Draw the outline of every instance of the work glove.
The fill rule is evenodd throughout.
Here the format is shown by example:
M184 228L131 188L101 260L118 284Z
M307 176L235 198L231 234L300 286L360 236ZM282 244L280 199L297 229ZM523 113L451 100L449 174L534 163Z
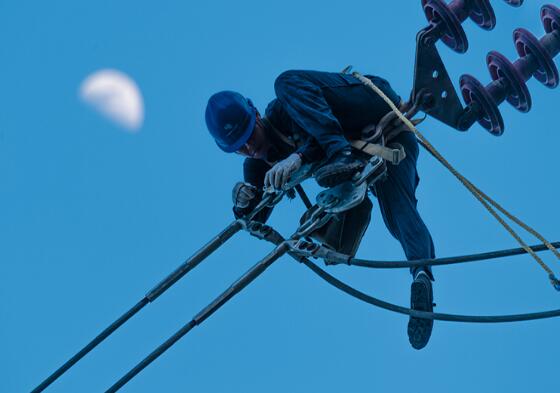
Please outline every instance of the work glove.
M249 183L243 182L237 182L232 191L232 199L235 208L241 209L245 209L250 205L251 201L255 199L257 195L257 188Z
M290 156L274 165L265 175L264 184L265 188L271 188L277 190L281 190L282 188L287 182L292 174L296 172L302 165L302 160L300 155L296 153L290 154Z

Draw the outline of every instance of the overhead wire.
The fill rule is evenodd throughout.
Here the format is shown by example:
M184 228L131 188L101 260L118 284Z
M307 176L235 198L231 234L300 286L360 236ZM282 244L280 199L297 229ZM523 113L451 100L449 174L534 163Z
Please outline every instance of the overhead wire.
M525 253L530 254L549 275L549 279L556 289L560 291L560 283L550 268L536 253L548 249L560 260L560 253L557 249L560 243L550 243L541 234L509 212L458 172L427 140L411 121L398 109L382 91L369 80L357 72L352 74L371 88L385 100L395 114L417 137L421 145L425 148L457 178L513 237L522 246L521 248L444 258L409 261L375 261L352 258L335 252L324 258L326 264L345 263L351 265L380 268L394 268L416 266L453 264L477 261ZM420 318L457 322L492 323L515 322L555 317L560 316L560 310L554 310L534 313L487 316L446 314L419 311L389 303L366 294L344 283L317 266L307 258L289 249L288 244L276 231L266 226L269 232L259 237L277 243L277 248L263 259L252 269L167 341L159 347L107 391L112 392L116 391L175 343L195 326L201 323L232 297L251 282L282 254L286 252L328 283L351 296L367 303L387 310ZM145 306L157 298L226 241L241 229L250 230L250 223L258 210L270 203L276 203L275 196L269 196L269 200L263 200L255 210L243 219L234 222L202 248L147 294L136 304L108 327L32 391L37 393L42 391ZM542 241L542 245L528 246L506 221L499 216L496 210ZM294 187L308 209L312 204L300 185Z

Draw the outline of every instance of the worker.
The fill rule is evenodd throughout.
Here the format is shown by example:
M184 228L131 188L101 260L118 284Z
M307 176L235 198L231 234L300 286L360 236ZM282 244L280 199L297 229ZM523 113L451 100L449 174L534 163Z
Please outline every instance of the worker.
M235 217L242 217L253 209L261 199L265 187L280 189L304 163L326 162L313 176L321 187L332 187L350 179L364 166L364 159L352 148L351 141L363 138L363 130L378 123L392 109L380 96L354 76L344 73L291 70L282 73L276 80L274 86L276 97L267 107L263 117L251 100L234 91L222 91L212 95L208 101L205 118L208 129L220 149L228 153L237 153L246 157L243 166L244 181L234 185L232 193ZM376 182L369 188L378 201L383 219L392 236L399 241L408 260L435 258L434 245L429 231L417 210L416 190L419 180L416 166L419 150L415 135L411 132L400 132L385 143L399 143L407 156L397 165L387 164L385 180ZM429 267L411 268L413 279L411 286L411 309L433 312L432 272ZM433 328L433 320L410 317L407 330L410 343L414 349L421 349L427 345ZM377 76L365 75L399 107L401 100L385 79ZM254 218L265 223L272 210L267 208Z

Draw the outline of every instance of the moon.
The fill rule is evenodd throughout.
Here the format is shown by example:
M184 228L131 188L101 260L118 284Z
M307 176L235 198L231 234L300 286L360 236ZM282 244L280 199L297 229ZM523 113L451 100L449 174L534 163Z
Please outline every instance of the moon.
M113 69L102 69L91 74L85 78L80 87L80 97L87 105L91 107L104 117L124 128L124 130L133 133L138 132L142 126L144 119L144 104L142 94L138 86L135 81L123 72Z

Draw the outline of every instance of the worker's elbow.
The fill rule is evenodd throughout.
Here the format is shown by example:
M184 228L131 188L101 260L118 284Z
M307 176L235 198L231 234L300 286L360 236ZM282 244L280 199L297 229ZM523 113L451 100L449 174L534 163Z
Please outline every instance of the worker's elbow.
M300 78L299 71L295 70L289 70L281 73L276 79L274 85L275 92L278 98L280 98L296 86L297 82Z

